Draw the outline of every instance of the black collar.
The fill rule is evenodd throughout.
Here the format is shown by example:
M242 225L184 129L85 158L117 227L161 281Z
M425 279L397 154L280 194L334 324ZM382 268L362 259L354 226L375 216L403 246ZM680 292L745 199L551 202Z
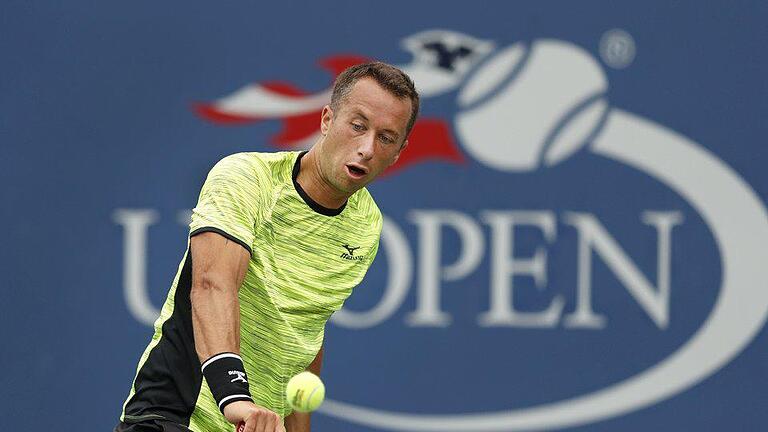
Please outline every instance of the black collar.
M292 178L293 184L298 194L309 207L316 212L326 216L335 216L340 214L344 209L346 207L347 201L340 207L335 209L325 207L313 200L305 191L297 181L297 179L301 166L300 162L302 158L308 151L303 151L298 156L295 162L292 173Z

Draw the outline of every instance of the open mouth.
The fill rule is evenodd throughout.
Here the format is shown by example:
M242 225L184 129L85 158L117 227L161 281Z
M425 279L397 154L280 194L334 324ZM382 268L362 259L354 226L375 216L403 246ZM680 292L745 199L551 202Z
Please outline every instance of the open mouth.
M360 178L364 177L367 173L367 170L361 167L355 165L349 164L347 165L346 166L348 171L352 177L356 178Z

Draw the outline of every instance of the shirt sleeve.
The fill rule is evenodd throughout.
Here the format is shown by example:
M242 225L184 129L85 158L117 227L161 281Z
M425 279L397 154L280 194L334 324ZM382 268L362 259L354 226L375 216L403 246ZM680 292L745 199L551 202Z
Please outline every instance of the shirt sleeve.
M252 254L256 226L261 223L266 203L265 195L266 180L257 168L258 164L253 164L246 154L239 153L226 157L217 163L210 171L200 193L197 205L193 210L190 227L190 237L203 232L215 232L240 244Z

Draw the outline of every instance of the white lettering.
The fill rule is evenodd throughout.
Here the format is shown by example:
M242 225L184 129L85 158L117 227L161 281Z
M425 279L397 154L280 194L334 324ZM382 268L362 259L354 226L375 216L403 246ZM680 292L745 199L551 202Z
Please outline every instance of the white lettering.
M642 308L659 328L664 329L669 325L670 268L671 252L671 231L674 225L680 224L683 219L681 212L655 212L645 211L641 218L643 222L656 228L657 234L657 287L653 286L594 216L586 213L568 212L564 213L564 222L576 228L579 234L579 246L578 261L579 275L577 289L577 310L572 314L565 317L565 327L587 327L600 328L604 327L605 317L595 315L591 309L591 286L592 250L599 255Z
M530 276L539 292L547 287L547 247L556 241L556 215L551 211L518 210L498 211L480 211L480 219L490 227L490 308L478 316L478 325L486 326L554 328L561 319L565 328L605 329L607 318L592 310L592 253L596 253L608 266L655 324L662 329L668 327L671 268L671 233L674 226L683 223L681 212L644 211L641 215L642 223L655 227L657 234L657 279L654 287L593 214L566 211L562 221L578 231L576 300L574 312L562 316L565 300L562 294L553 295L548 307L537 311L522 311L515 307L515 277ZM425 327L447 327L451 321L451 315L440 307L441 282L461 280L478 268L484 254L484 236L478 223L470 216L453 210L414 210L408 216L418 229L418 275L416 297L416 309L405 317L406 325ZM360 329L373 327L391 318L402 305L412 282L414 259L407 239L395 221L385 216L380 245L387 258L387 277L381 300L367 311L340 310L331 317L333 323L342 327ZM116 209L112 216L113 221L124 228L123 291L129 312L140 322L152 326L160 311L153 306L148 294L146 268L148 228L159 220L158 212L151 209ZM539 229L547 245L538 246L531 257L515 257L515 229L524 226ZM452 263L443 263L442 228L451 228L459 235L459 257ZM192 212L182 209L176 214L177 223L187 226Z
M482 232L479 226L469 217L459 212L450 210L429 211L417 210L410 213L409 218L419 227L419 251L418 264L419 272L417 296L417 309L406 317L406 323L411 326L417 326L446 327L452 319L449 314L440 310L440 280L453 281L463 278L476 268L482 259L484 243ZM443 225L453 228L458 233L462 246L460 255L455 263L441 267L442 246L441 229Z
M536 287L541 291L547 284L547 253L545 247L538 247L532 258L523 259L514 257L514 226L532 226L540 229L548 243L554 242L556 234L555 216L550 211L483 211L480 216L491 228L491 309L480 315L478 322L482 326L539 327L555 327L558 321L564 306L564 299L559 295L554 297L549 306L545 310L537 312L522 312L514 309L514 275L529 275L533 277Z
M160 313L151 303L148 295L146 279L147 229L159 219L158 213L154 210L148 209L116 209L112 216L113 221L124 228L123 245L123 287L124 295L129 312L140 322L147 325L152 325Z

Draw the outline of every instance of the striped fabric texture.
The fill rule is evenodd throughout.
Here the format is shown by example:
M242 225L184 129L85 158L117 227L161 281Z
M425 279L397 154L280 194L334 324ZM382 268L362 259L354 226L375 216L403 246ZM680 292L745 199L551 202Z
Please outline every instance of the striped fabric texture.
M288 380L308 366L322 346L325 325L332 313L340 309L352 291L362 280L377 252L382 225L382 215L368 191L363 188L353 195L339 214L331 216L317 211L302 197L293 181L294 166L301 154L297 152L264 153L250 152L231 155L218 162L209 173L193 212L189 232L215 231L236 241L251 252L248 270L239 293L241 324L241 352L254 402L284 417L292 412L285 399L285 388ZM204 379L188 425L195 432L231 430L233 426L226 421L220 412ZM140 370L149 353L162 337L162 324L173 315L175 292L179 278L178 272L155 326L155 334L139 365Z

